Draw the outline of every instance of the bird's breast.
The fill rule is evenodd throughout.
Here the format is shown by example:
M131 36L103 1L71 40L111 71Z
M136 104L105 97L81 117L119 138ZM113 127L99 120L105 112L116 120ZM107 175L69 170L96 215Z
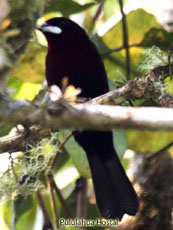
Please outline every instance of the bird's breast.
M47 55L46 62L46 75L49 86L54 84L62 88L62 78L67 77L69 81L69 84L71 84L82 89L82 92L80 96L91 98L99 95L108 91L107 80L106 75L102 61L100 55L96 51L91 49L87 49L87 47L81 47L77 49L72 48L70 49L65 49L58 52L54 51L49 51Z

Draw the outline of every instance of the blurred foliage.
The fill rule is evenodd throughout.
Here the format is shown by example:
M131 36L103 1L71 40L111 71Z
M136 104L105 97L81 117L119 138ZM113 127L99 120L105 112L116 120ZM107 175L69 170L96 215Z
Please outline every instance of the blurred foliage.
M91 178L90 171L88 163L85 152L84 151L75 141L73 137L71 137L71 139L67 142L66 147L66 149L71 158L73 163L76 167L80 175L81 175L87 178Z
M168 77L164 80L164 82L166 87L168 92L169 92L170 95L173 95L173 81L170 76Z
M10 132L10 131L13 127L11 124L1 123L0 124L0 137L4 136Z
M16 66L13 70L11 74L11 75L16 77L20 79L25 82L40 83L44 80L45 72L45 58L47 50L47 48L42 46L36 42L33 41L29 43L25 52L21 57L19 61L19 65ZM22 62L22 66L21 64Z
M35 219L37 205L36 203L36 199L34 198L34 194L33 196L23 197L22 196L18 197L15 201L9 201L2 205L1 210L2 215L3 213L4 218L5 226L8 227L3 229L12 229L12 219L15 219L16 227L16 229L23 229L23 226L27 226L28 229L33 229L33 227Z
M1 208L0 212L1 210L1 214L3 217L3 222L1 224L2 227L4 227L4 229L11 229L12 217L13 213L12 208L12 201L10 200L8 201L2 205L1 204Z
M26 82L23 81L18 78L11 76L10 76L7 81L7 84L11 92L11 96L16 99L24 99L31 100L31 101L35 98L39 91L40 90L42 89L42 85L37 83L33 83L28 81Z
M159 23L158 23L156 19L153 15L148 13L142 9L138 9L138 10L131 11L127 16L126 18L128 26L129 42L129 44L133 44L140 43L144 36L146 32L148 32L152 27L156 28L160 28L161 27ZM103 40L108 47L112 49L116 48L122 45L123 42L122 41L123 36L122 25L121 21L116 24L103 36ZM146 23L149 21L151 23Z
M161 28L151 28L144 36L144 37L141 42L141 46L145 47L149 47L153 46L153 44L161 49L165 51L167 51L169 47L172 42L173 34L173 32L168 32Z
M62 0L60 1L53 1L53 3L46 7L45 6L45 11L44 11L45 13L60 11L64 17L67 17L71 15L72 14L78 13L85 10L89 8L95 4L93 0L93 3L83 4L85 5L78 4L78 3L71 0Z
M96 33L96 29L105 26L107 21L119 11L119 6L118 1L110 0L104 3L100 14L95 22L94 18L99 7L100 0L55 0L45 7L44 14L45 18L53 17L59 15L70 18L73 14L80 13L80 18L83 23L85 28L90 35L92 40L96 45L102 55L111 87L111 89L115 88L117 81L125 82L126 78L125 61L125 51L121 50L115 53L114 49L121 47L123 43L122 20L117 23L113 23L111 28L101 37ZM42 87L42 83L45 78L45 58L47 50L45 40L40 32L35 32L27 47L26 51L22 56L10 75L7 83L13 98L20 99L24 99L33 100ZM141 75L140 64L143 59L142 52L145 48L150 48L153 46L157 46L166 53L172 41L173 34L164 30L153 15L141 9L129 12L127 17L129 40L130 45L139 44L130 48L131 64L131 79ZM81 175L89 178L91 177L89 168L85 153L76 143L72 137L61 151L57 160L56 166L53 170L55 180L63 195L71 212L75 215L76 205L75 180ZM128 147L138 153L154 153L168 144L173 140L173 134L166 132L160 132L138 131L134 130L128 131L114 130L114 143L120 158L123 162L125 169L128 169L129 163L129 159L122 159ZM38 206L38 202L34 194L24 198L19 196L13 201L8 201L1 206L1 217L0 225L4 230L12 229L11 223L15 212L16 230L29 229L34 229L35 220ZM42 172L39 178L43 185L41 192L47 210L52 221L53 221L51 211L49 196L46 186L46 181ZM88 201L88 209L87 218L97 218L99 214L94 202ZM4 124L0 124L0 136L7 135L11 128L11 125ZM61 217L66 217L62 205L58 199L55 200ZM143 105L148 106L154 104L150 101L132 101L135 106ZM59 142L63 141L67 132L61 131L56 134ZM164 81L170 93L172 90L170 78ZM66 229L70 230L77 229L76 227L62 227L61 229ZM47 151L52 148L47 145ZM92 186L89 182L89 190ZM150 70L146 67L144 71ZM129 2L127 0L123 3Z
M129 39L129 43L130 45L135 44L139 44L142 40L145 34L146 33L153 27L159 28L160 26L155 17L152 15L141 9L139 9L135 11L131 11L127 16L128 28ZM113 80L120 80L119 74L118 76L116 72L119 71L126 75L125 66L125 52L126 51L122 50L118 52L108 52L108 54L107 55L104 49L103 51L103 56L106 69L109 78ZM113 26L102 38L102 42L110 49L114 49L122 46L123 44L123 38L122 27L121 20L120 22ZM135 67L139 65L139 64L141 60L141 48L137 47L132 47L134 48L130 48L131 64L131 79L133 79L141 74L139 70ZM147 23L148 20L151 23ZM151 46L155 44L153 42ZM101 52L102 54L102 49Z
M16 229L22 229L24 225L25 226L26 226L30 229L32 229L34 225L36 212L37 206L36 202L36 198L34 198L34 196L29 195L31 196L25 197L21 196L17 197L17 199L13 201L13 215L15 212L15 217Z
M114 139L114 145L118 154L119 158L122 160L124 155L127 148L127 136L125 135L125 131L123 130L117 130L119 129L113 131Z
M95 20L95 18L97 15L100 5L95 5L95 6L85 12L85 16L84 21L85 28L89 35L90 33L91 35L96 25L97 27L97 20ZM102 5L101 20L105 21L107 20L118 12L119 12L119 3L118 1L110 0L108 1L104 1L104 4ZM124 0L123 2L124 4L129 0ZM99 25L99 21L98 19L98 23ZM111 6L113 5L114 7Z
M128 140L128 147L129 149L133 149L135 152L146 153L154 153L166 146L173 141L173 133L171 132L162 132L152 131L154 132L148 131L129 131L127 132Z
M168 65L168 55L166 54L161 50L157 47L155 46L150 47L152 48L145 49L142 53L144 60L140 63L139 68L141 70L145 73L148 73L153 69L158 66L161 66Z

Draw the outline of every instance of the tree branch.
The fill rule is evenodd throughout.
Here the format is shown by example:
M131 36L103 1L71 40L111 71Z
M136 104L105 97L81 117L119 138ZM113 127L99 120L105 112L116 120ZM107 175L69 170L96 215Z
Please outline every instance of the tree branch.
M173 130L173 109L169 108L143 107L139 107L135 108L118 106L98 105L79 104L72 106L69 105L64 102L60 103L52 103L47 107L38 107L33 109L32 104L26 106L16 111L8 116L8 120L16 124L28 125L39 124L43 127L48 127L53 131L63 128L71 129L73 128L80 129L109 130L115 128L123 128L127 129L131 128L136 129L161 130ZM4 121L4 115L0 111L0 121ZM23 112L27 110L27 113ZM5 120L7 120L6 116ZM17 114L14 116L12 115Z
M20 124L27 127L36 124L42 127L50 128L52 131L57 130L60 128L67 128L107 130L115 128L121 128L130 129L128 128L155 130L173 130L173 110L168 108L160 108L138 107L136 108L104 105L96 105L96 103L103 103L114 100L114 103L120 103L128 99L151 99L161 106L173 107L173 96L168 93L163 82L164 78L169 75L169 66L157 67L150 73L127 83L127 84L90 101L84 104L69 105L64 101L62 99L56 102L50 102L44 106L40 103L40 105L24 100L14 100L8 96L0 95L0 122L12 123L13 125Z
M96 21L99 17L102 11L103 6L105 2L105 0L101 0L98 7L93 19L95 23Z
M44 138L49 136L50 134L50 132L48 128L44 129L37 126L33 126L28 130L26 131L23 127L19 128L20 127L14 128L13 128L9 135L4 136L0 138L0 153L8 152L25 151L26 151L27 146L32 145L33 145L39 142Z
M164 79L169 76L170 68L173 70L173 65L168 65L166 66L161 66L154 69L148 74L139 77L134 80L130 80L124 85L120 87L116 88L116 89L98 97L91 100L87 103L96 104L101 104L114 101L114 104L119 104L127 100L136 99L147 99L145 100L151 99L157 104L163 107L173 107L173 95L170 95L167 90L164 84Z

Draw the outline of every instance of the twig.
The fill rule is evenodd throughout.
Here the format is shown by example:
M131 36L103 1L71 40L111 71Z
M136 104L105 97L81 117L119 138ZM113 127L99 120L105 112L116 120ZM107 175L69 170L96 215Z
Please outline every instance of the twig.
M53 179L53 177L50 170L52 169L54 165L61 150L65 144L72 135L72 133L68 133L63 142L61 142L55 155L50 161L48 165L48 167L45 173L47 180L47 185L50 195L50 201L53 217L55 222L57 226L58 229L59 227L59 217L56 209L55 200L53 192L53 190L54 188L59 198L62 203L65 210L68 214L68 215L72 216L71 215L66 205L62 196L58 190L58 189Z
M76 214L76 218L86 218L87 208L87 182L86 178L82 177L81 177L76 181L76 185L77 201Z
M165 151L169 149L169 148L173 146L173 142L170 143L155 153L148 156L147 155L147 160L150 159L157 157L162 154L166 152Z
M56 207L54 195L53 190L52 178L52 174L48 173L50 174L46 175L47 181L47 186L49 191L50 197L50 202L53 218L55 223L58 229L59 227L59 217Z
M61 150L67 141L72 135L72 133L69 133L66 137L63 142L61 142L57 151L55 155L50 161L47 169L45 173L47 180L47 185L50 195L50 201L53 217L55 222L57 226L58 229L59 227L59 217L56 209L55 200L53 192L53 188L59 196L60 192L58 190L57 186L54 185L56 185L53 179L53 177L50 170L52 169ZM63 202L63 206L67 212L67 208L65 203L63 199L62 199L59 201ZM68 216L70 214L71 216L70 212L68 212ZM61 199L62 198L61 194L59 197L59 200L61 195Z
M44 223L43 230L48 230L46 229L53 230L53 227L48 215L43 199L41 193L39 189L36 193L37 194L37 198L39 202L43 215L44 219Z
M102 11L103 6L105 2L105 0L101 0L96 12L93 20L94 20L94 23L98 18L99 16Z
M171 58L173 50L173 45L171 45L168 50L168 63L171 64Z
M12 211L11 224L11 230L16 230L16 211L15 202L13 199L12 204Z
M130 55L129 51L128 36L128 31L127 27L126 18L123 8L123 0L119 0L120 8L122 16L122 20L123 36L123 46L125 47L126 53L126 70L127 80L131 79L130 78Z
M173 72L171 68L171 58L173 50L173 45L172 43L168 50L168 57L169 71L171 80L173 80Z
M52 180L53 188L54 188L57 195L62 205L62 207L63 207L66 214L68 218L72 218L72 215L63 197L60 190L59 189L57 185L54 180L55 179Z
M105 55L115 52L121 51L121 50L125 49L125 46L123 45L119 47L114 49L110 49L100 54L103 55L101 56ZM128 47L130 48L135 47L139 47L140 45L140 43L136 43L136 44L129 45Z
M11 153L9 153L9 157L11 165L11 168L14 176L17 184L18 184L19 181L15 170L14 165L13 159L11 155Z
M72 135L71 131L70 133L68 133L64 140L64 141L59 144L58 149L55 155L50 161L48 165L48 167L45 173L45 175L48 175L50 171L53 167L56 161L61 150Z
M166 153L164 152L169 149L173 144L173 142L172 142L167 145L163 147L163 148L156 152L151 154L137 154L133 160L133 165L135 165L135 168L134 166L136 172L134 174L135 176L133 180L133 184L134 184L138 181L141 176L143 171L144 171L144 167L146 166L146 163L148 163L152 161L154 159L158 160L160 155L161 157L161 155ZM145 176L147 176L146 174Z

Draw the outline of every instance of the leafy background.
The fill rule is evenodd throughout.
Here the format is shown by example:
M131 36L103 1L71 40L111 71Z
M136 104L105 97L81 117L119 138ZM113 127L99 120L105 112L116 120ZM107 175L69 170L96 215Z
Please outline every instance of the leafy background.
M102 11L98 19L94 22L94 17L99 6L100 0L55 0L44 9L44 20L56 16L63 16L72 18L81 24L91 37L92 41L96 44L103 58L109 80L112 88L116 86L121 79L121 75L126 76L125 57L125 51L113 52L110 50L121 47L123 43L123 39L122 24L121 20L117 19L120 14L118 1L110 0L105 2L102 8ZM134 9L131 9L127 15L127 20L130 45L139 44L137 46L130 48L131 62L131 72L130 79L133 79L143 74L138 67L143 59L142 50L152 47L154 45L167 52L172 40L173 33L166 31L159 23L156 17L158 13L158 5L165 1L156 1L154 0L146 1L141 8L136 7L140 4L133 0L127 0L123 2L128 6L134 5ZM45 79L44 65L47 48L45 39L39 31L34 31L33 36L28 45L25 52L22 56L10 75L7 83L13 98L20 99L27 99L32 101L37 94L43 87L43 82ZM87 218L97 218L99 214L94 203L92 185L90 179L90 173L87 160L84 152L76 143L72 137L65 146L59 157L55 171L55 179L70 209L75 211L75 182L79 175L86 177L89 181L89 190L91 193L89 196ZM130 131L114 130L114 143L120 157L126 170L128 169L129 162L129 158L124 157L127 149L131 149L136 153L154 153L169 143L173 140L173 134L166 132L156 132L129 130ZM1 205L1 216L0 229L11 229L12 211L16 206L16 230L29 229L40 229L38 213L39 213L37 200L35 194L32 194L27 197L18 199L14 203L10 200ZM12 127L10 125L0 124L0 136L7 135ZM50 211L49 197L47 189L43 188L42 194L46 204L46 208ZM60 216L65 216L60 202L56 200ZM58 138L61 142L68 131L63 131L58 133ZM144 101L133 101L134 105L142 105ZM153 102L145 102L145 105L149 105ZM102 31L107 31L102 35ZM69 229L78 229L70 227Z

